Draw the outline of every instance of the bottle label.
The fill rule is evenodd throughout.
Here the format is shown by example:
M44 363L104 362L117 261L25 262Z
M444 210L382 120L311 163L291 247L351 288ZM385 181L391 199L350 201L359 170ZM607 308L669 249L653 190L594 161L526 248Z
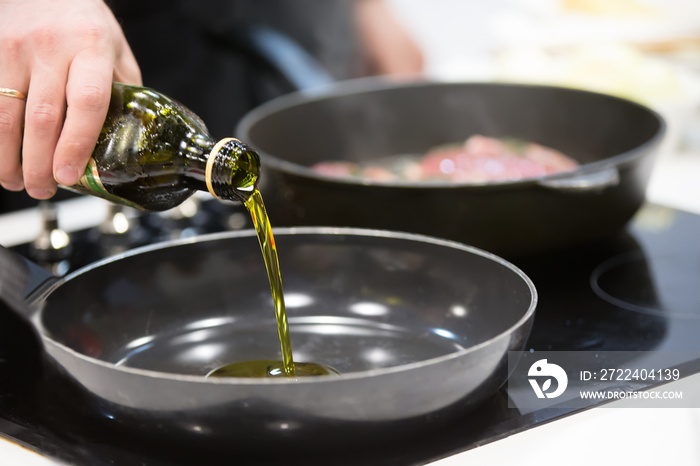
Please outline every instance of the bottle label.
M108 192L101 181L95 160L91 157L89 160L83 175L76 184L66 188L78 193L93 195L107 200L113 202L143 210L143 208L137 204Z

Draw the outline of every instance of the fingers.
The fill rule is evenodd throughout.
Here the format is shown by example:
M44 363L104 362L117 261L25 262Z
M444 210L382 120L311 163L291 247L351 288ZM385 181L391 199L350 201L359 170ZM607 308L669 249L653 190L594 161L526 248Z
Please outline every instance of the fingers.
M0 153L4 162L0 164L0 185L8 190L15 191L21 191L24 187L20 159L20 155L22 135L22 127L25 105L25 101L20 99L0 96Z
M66 116L54 156L53 165L54 178L60 184L70 186L77 183L84 171L88 160L92 153L107 113L111 95L111 85L113 80L136 85L141 85L141 74L137 62L120 30L121 43L113 47L102 41L96 41L93 47L86 48L74 58L71 64L66 87L66 100L67 105Z
M22 136L22 128L26 101L22 99L0 95L0 162L0 185L10 191L20 191L24 187L21 168L21 160L20 156ZM7 87L26 93L28 89L29 79L28 75L24 73L24 64L21 59L24 50L18 41L10 37L0 42L0 62L7 65L0 67L0 86Z
M57 186L52 173L52 160L64 118L65 106L65 71L47 66L37 66L33 71L29 89L25 114L25 124L22 153L22 165L25 188L29 195L37 199L47 199L55 194Z
M113 80L136 85L141 85L141 74L137 62L118 26L114 32L113 42L105 41L104 37L89 29L85 30L85 39L90 45L75 56L71 63L66 86L66 116L61 134L56 147L53 162L54 179L62 185L69 186L76 184L84 172L87 162L93 151L108 110L111 94L111 86Z
M70 68L66 90L67 111L61 134L57 144L53 162L53 175L58 183L68 186L76 184L83 172L93 150L106 116L111 95L112 69L111 63L106 62L103 54L96 50L84 52L75 57Z

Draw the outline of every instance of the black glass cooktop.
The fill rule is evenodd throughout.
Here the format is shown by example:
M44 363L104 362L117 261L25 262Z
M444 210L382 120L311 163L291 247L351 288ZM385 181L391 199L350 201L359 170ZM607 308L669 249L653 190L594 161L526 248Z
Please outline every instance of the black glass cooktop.
M700 243L700 216L654 205L646 205L626 232L617 237L565 251L525 258L509 258L532 278L539 292L539 303L533 329L527 347L528 351L670 351L697 352L700 361ZM89 406L62 408L65 394L58 397L49 389L52 379L39 368L41 359L32 331L9 311L0 308L0 435L48 456L76 465L138 464L142 465L229 464L237 461L267 463L398 465L419 464L438 459L491 442L534 426L577 413L576 409L543 409L523 414L517 409L509 408L507 391L504 387L481 406L450 423L410 437L357 447L350 438L342 451L305 451L290 453L276 450L273 444L259 454L235 450L214 452L174 446L170 449L154 448L148 443L93 419ZM685 375L700 371L700 364L692 363Z

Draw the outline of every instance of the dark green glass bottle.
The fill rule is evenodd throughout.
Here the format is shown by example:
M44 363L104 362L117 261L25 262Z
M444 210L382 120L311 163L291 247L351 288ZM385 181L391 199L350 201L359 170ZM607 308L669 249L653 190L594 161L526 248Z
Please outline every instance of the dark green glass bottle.
M238 140L229 137L218 142L209 135L205 125L196 115L181 104L149 88L114 83L107 117L84 175L79 183L67 189L97 196L119 203L145 210L161 211L177 206L198 190L207 191L219 199L246 201L256 188L259 174L259 158L256 152Z

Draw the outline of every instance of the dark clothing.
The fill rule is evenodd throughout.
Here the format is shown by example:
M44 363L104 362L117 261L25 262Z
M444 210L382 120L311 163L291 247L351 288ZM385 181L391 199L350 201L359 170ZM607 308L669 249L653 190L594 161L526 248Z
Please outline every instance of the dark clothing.
M314 56L333 77L339 80L362 75L361 61L355 37L351 0L150 0L146 1L114 0L113 10L120 21L142 71L144 85L158 90L180 101L201 117L216 138L230 136L237 121L249 110L268 99L293 90L272 73L256 65L255 60L215 37L225 35L233 37L248 26L265 25L285 34Z

